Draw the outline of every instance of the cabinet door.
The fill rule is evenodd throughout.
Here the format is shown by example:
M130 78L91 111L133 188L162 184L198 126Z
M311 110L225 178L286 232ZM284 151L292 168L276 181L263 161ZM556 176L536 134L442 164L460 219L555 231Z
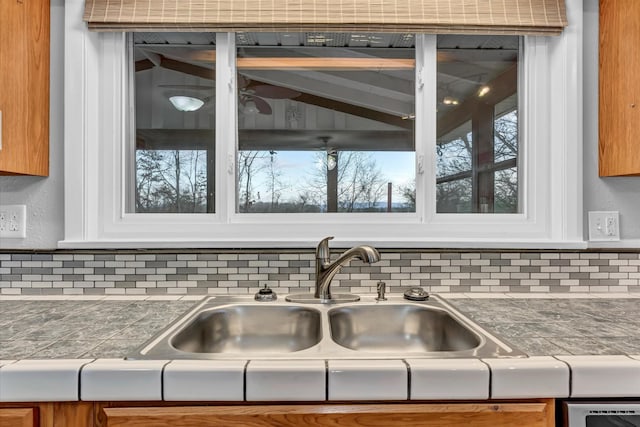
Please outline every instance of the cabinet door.
M102 427L211 427L215 426L236 427L265 427L269 426L288 427L306 426L375 427L385 426L412 427L505 427L552 427L554 422L553 400L524 403L485 403L435 404L361 404L329 405L257 405L208 407L204 406L160 407L104 407L99 413L97 426Z
M48 175L49 159L49 47L50 9L49 0L1 0L0 6L0 110L2 114L2 145L0 151L0 174Z
M640 54L638 50L638 40L640 40L640 0L600 0L599 59L599 176L640 175L640 146L637 139L640 134L640 80L637 73L640 68Z
M0 427L34 427L34 422L35 412L33 408L8 408L4 409L0 409Z

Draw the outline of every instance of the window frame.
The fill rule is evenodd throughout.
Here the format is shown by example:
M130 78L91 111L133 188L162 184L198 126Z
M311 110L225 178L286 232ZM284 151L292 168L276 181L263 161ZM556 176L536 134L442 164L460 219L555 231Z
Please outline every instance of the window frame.
M235 213L235 159L237 144L237 121L235 69L235 33L219 33L216 49L219 60L216 70L216 212L208 214L126 214L125 176L133 174L130 114L134 108L128 89L130 74L125 33L91 33L82 21L84 0L68 0L65 6L65 238L58 243L60 248L89 248L308 247L328 235L336 235L335 246L346 246L365 241L380 247L519 248L586 248L582 233L582 7L580 0L567 0L567 12L570 24L560 37L526 37L519 88L519 103L522 113L519 172L522 182L522 214L454 214L436 213L436 166L435 149L436 67L424 65L435 62L436 36L418 35L416 41L416 116L425 118L416 122L416 193L425 196L416 200L416 213L249 214Z

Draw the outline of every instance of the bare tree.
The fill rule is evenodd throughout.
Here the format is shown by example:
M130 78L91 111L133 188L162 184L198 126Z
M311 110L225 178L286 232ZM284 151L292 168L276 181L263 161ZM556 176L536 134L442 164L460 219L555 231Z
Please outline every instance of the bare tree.
M269 190L271 198L271 203L270 210L274 211L279 202L281 195L281 189L283 185L281 178L282 172L278 165L277 158L277 152L272 150L269 153L269 160L267 168L267 175L269 183Z
M437 178L450 178L442 181L437 185L437 212L471 212L473 208L471 199L473 184L470 174L472 167L472 145L471 134L469 133L438 145ZM514 110L495 119L494 124L493 157L489 163L498 163L511 159L517 159L518 153L518 112ZM517 212L518 206L518 182L517 167L496 170L494 174L494 212Z
M136 196L135 200L136 208L136 212L152 212L157 209L158 205L157 187L161 184L162 180L161 176L163 159L162 153L156 150L138 150L136 160Z
M399 191L402 197L405 199L406 203L411 211L415 211L416 205L416 190L415 181L400 187Z
M169 151L157 150L138 150L136 154L136 212L197 212L206 210L206 157L204 153L196 150L173 150Z
M338 186L337 193L339 210L345 212L352 212L356 210L369 210L374 209L376 202L381 201L387 180L383 175L374 158L371 154L364 152L337 152ZM310 191L317 200L326 200L327 188L327 177L326 156L324 152L319 152L317 156L318 162L321 166L311 172L303 187L306 191Z
M258 173L267 166L262 161L269 157L268 152L260 151L238 151L238 178L239 206L241 212L248 212L255 201L255 197L253 185L253 180Z

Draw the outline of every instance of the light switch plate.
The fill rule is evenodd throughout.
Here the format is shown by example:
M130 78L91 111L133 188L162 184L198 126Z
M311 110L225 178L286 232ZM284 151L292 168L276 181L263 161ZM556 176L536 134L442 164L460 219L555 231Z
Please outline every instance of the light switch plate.
M620 240L619 223L619 212L615 211L591 211L588 213L589 225L589 241L616 241Z
M26 238L26 205L0 205L0 238Z

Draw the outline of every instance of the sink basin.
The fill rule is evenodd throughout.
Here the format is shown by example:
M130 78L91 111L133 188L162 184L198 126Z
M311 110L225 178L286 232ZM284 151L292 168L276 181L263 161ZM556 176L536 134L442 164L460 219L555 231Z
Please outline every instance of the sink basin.
M236 305L204 310L196 315L189 323L170 339L170 345L179 351L195 353L242 353L247 352L290 353L308 348L318 343L322 337L320 322L320 312L311 308L296 306L277 306Z
M153 337L126 359L226 359L231 360L354 359L453 358L522 357L526 355L492 333L476 324L438 296L432 296L428 301L420 302L406 301L400 296L388 296L388 301L376 301L374 295L362 295L360 302L340 304L307 304L282 301L257 302L250 296L217 296L204 299Z
M446 352L471 350L481 345L481 340L479 336L463 325L444 310L435 308L404 304L398 305L370 305L348 306L332 309L328 314L332 339L338 344L352 350L374 352Z

